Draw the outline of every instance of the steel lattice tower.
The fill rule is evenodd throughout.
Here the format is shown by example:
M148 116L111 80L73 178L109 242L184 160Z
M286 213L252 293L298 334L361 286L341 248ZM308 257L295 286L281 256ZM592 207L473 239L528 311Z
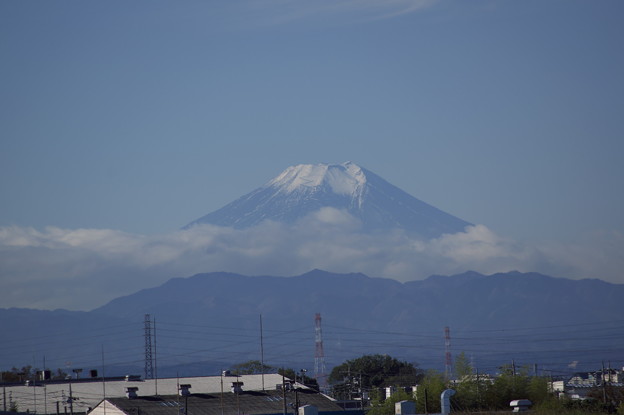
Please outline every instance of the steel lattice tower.
M444 330L445 338L445 376L448 381L452 378L452 370L453 372L452 365L451 345L450 336L450 329L447 325Z
M319 383L321 387L325 385L326 378L325 371L326 371L325 364L323 346L321 324L321 317L320 313L316 313L315 318L315 377Z
M153 379L153 370L152 347L151 322L150 314L145 314L144 326L145 334L145 370L144 379Z

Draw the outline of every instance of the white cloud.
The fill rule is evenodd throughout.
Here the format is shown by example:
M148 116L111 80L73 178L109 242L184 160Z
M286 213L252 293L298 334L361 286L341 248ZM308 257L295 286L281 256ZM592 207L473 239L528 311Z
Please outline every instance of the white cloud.
M622 283L621 275L624 263L620 254L624 245L624 237L618 233L598 234L586 244L554 245L528 247L500 237L483 225L467 227L465 232L446 235L427 241L410 238L400 231L372 235L361 232L359 222L344 212L333 209L321 209L292 226L269 222L244 230L204 225L163 235L145 236L104 229L82 229L72 230L50 227L40 231L30 228L8 227L0 229L0 304L5 307L92 309L118 296L161 284L172 277L186 277L200 272L227 271L251 275L297 275L316 268L337 272L362 272L371 276L392 278L402 281L418 279L434 274L452 274L472 270L488 274L513 270L542 272L550 275L574 278L595 277Z
M299 0L252 0L245 3L247 11L262 16L263 20L273 23L284 23L312 17L329 18L333 16L354 16L366 19L380 19L394 17L415 12L431 6L440 0L317 0L313 1Z

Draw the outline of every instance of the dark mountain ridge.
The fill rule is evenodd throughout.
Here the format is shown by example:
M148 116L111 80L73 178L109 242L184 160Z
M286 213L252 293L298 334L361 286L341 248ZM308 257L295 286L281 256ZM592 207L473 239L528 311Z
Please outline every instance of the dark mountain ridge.
M89 312L0 309L0 330L12 336L2 347L2 365L32 364L33 356L46 356L49 362L60 361L99 361L102 347L106 349L111 365L127 366L133 362L140 371L144 352L143 317L148 313L157 320L158 342L161 365L172 367L202 361L202 370L216 370L248 359L258 359L259 317L264 321L267 361L279 365L312 367L314 355L314 315L320 312L322 317L326 360L330 366L366 353L386 353L438 369L443 365L444 345L442 334L445 325L452 328L454 352L466 351L487 370L513 358L562 368L572 361L591 362L609 359L615 364L623 355L624 285L595 280L572 280L533 273L510 272L487 275L472 272L451 276L432 276L424 280L401 283L394 280L369 277L363 274L336 274L315 270L295 277L249 276L217 272L172 279L162 285L119 298Z

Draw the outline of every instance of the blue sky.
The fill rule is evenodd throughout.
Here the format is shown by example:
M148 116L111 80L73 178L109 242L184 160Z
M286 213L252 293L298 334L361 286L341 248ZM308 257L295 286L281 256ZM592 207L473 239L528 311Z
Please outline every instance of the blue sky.
M141 240L174 233L182 226L256 188L292 164L354 161L422 200L470 222L483 225L510 244L549 249L573 257L587 246L597 251L581 268L572 265L559 268L559 276L594 277L620 282L624 226L623 162L624 102L623 3L619 1L536 1L302 0L180 1L60 2L0 2L0 195L0 231L4 233L3 251L13 254L15 234L42 232L51 239L46 227L130 234ZM16 271L5 263L0 278ZM23 298L22 303L35 306L49 305Z

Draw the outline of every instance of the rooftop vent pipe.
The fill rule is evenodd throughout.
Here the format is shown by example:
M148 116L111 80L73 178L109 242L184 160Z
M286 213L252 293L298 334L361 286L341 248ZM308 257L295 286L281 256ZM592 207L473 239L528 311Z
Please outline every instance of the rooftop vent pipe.
M138 397L137 393L139 389L138 387L126 387L126 395L128 399L134 399Z
M318 415L319 412L317 407L312 405L305 405L298 408L298 415Z
M189 390L191 387L191 385L189 384L181 384L179 387L179 395L182 396L188 396L191 394Z
M238 381L231 383L231 389L232 393L241 394L243 391L242 387L244 383L239 381Z

